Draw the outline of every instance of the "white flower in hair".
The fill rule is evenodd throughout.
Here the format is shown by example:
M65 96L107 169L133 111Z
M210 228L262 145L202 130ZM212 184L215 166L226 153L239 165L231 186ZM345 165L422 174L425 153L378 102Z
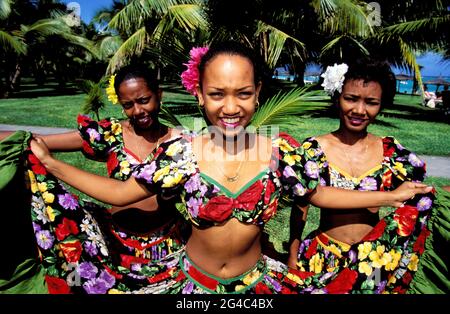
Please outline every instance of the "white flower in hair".
M333 95L335 91L342 92L342 89L345 78L345 74L347 73L348 69L348 65L342 62L341 64L332 66L328 66L325 72L320 76L324 78L324 81L321 86L323 86L325 91L327 91L331 95Z

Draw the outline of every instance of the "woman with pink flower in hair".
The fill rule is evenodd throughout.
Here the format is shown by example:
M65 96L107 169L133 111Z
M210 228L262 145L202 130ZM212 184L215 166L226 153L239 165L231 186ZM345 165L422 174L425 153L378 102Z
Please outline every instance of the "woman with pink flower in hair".
M311 286L301 292L306 293L404 293L408 291L433 293L445 291L445 280L436 286L426 282L424 268L430 265L430 256L437 257L430 249L424 254L425 241L431 242L430 231L433 227L426 222L437 212L435 205L432 215L434 195L430 193L414 197L403 206L386 213L380 221L379 207L338 209L322 208L320 212L320 224L317 230L302 240L300 236L292 241L289 266L307 274L303 279ZM321 185L360 191L392 191L404 182L423 182L425 175L425 163L415 154L404 147L393 137L379 137L367 131L368 126L374 121L382 108L392 104L396 88L395 77L388 64L372 60L362 59L351 65L342 64L327 68L322 86L331 94L333 103L339 111L340 127L331 133L306 139L302 144L305 151L303 162L306 170L305 180L315 182L319 179ZM419 268L419 263L423 258L425 266ZM447 288L449 279L447 275L435 277L447 278Z
M257 107L262 78L258 60L252 50L236 42L215 43L202 57L197 67L198 77L192 72L182 80L194 80L189 86L196 86L195 90L199 104L209 127L202 133L194 136L186 134L161 144L158 152L152 160L135 168L132 177L124 183L90 174L54 159L40 139L31 141L31 149L41 162L40 166L68 184L101 201L117 205L136 201L155 194L162 199L174 202L177 209L192 226L192 232L184 249L165 257L159 263L150 265L136 260L130 272L135 276L147 278L149 284L139 289L127 290L125 285L113 285L114 292L159 293L295 293L299 287L304 287L300 273L288 272L285 265L262 254L260 239L264 225L276 212L280 197L295 200L310 192L312 203L322 207L347 208L350 199L353 207L398 206L417 193L422 193L430 189L424 185L410 182L390 193L349 191L327 187L319 187L318 180L305 182L304 175L304 166L300 161L304 149L293 138L283 132L269 137L251 131L247 128ZM195 66L195 62L187 64Z

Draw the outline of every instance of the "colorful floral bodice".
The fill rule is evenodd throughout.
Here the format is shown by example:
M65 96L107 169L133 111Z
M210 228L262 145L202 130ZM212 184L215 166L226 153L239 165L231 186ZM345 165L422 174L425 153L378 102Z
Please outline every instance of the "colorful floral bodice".
M272 153L270 165L246 184L238 192L233 193L206 174L200 172L198 164L192 149L193 136L187 136L161 144L154 157L152 162L139 166L133 171L133 175L150 190L165 197L180 197L176 202L176 206L180 213L198 227L203 228L224 223L231 218L235 218L244 223L262 225L266 222L276 213L278 201L282 194L288 199L304 196L307 192L317 187L318 181L310 180L306 186L303 179L303 166L301 162L303 149L293 138L286 134L280 134L272 139Z
M425 174L425 165L423 161L419 159L417 155L404 148L394 137L383 137L383 161L377 166L369 170L357 178L353 177L338 167L328 162L318 142L313 136L304 141L302 145L306 150L305 158L307 164L311 163L308 168L318 169L318 174L320 178L320 184L326 186L330 186L352 190L371 191L387 191L395 189L404 181L423 181ZM308 155L308 149L322 152L322 154Z
M96 122L89 117L84 115L79 115L77 119L78 125L78 129L83 140L83 152L88 158L99 161L106 161L108 174L112 178L124 181L131 176L131 169L135 166L147 161L151 160L153 154L149 154L146 159L141 161L134 153L126 148L123 139L123 130L119 120L115 118L109 118Z

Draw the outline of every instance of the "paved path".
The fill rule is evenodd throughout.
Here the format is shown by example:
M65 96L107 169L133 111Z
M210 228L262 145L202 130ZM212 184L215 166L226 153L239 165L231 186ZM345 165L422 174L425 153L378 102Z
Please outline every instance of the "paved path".
M427 176L450 178L450 157L428 156L421 155L420 158L426 161L427 167ZM21 126L14 125L0 124L0 131L8 131L23 130L28 131L39 134L52 134L73 131L73 129L47 127Z

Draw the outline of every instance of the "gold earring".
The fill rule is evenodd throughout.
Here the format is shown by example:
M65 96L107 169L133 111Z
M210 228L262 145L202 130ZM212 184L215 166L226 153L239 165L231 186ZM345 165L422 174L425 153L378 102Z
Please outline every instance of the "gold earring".
M200 101L199 104L199 106L202 110L204 107L204 103L203 105Z
M256 108L257 110L260 106L259 99L257 99L256 104Z

